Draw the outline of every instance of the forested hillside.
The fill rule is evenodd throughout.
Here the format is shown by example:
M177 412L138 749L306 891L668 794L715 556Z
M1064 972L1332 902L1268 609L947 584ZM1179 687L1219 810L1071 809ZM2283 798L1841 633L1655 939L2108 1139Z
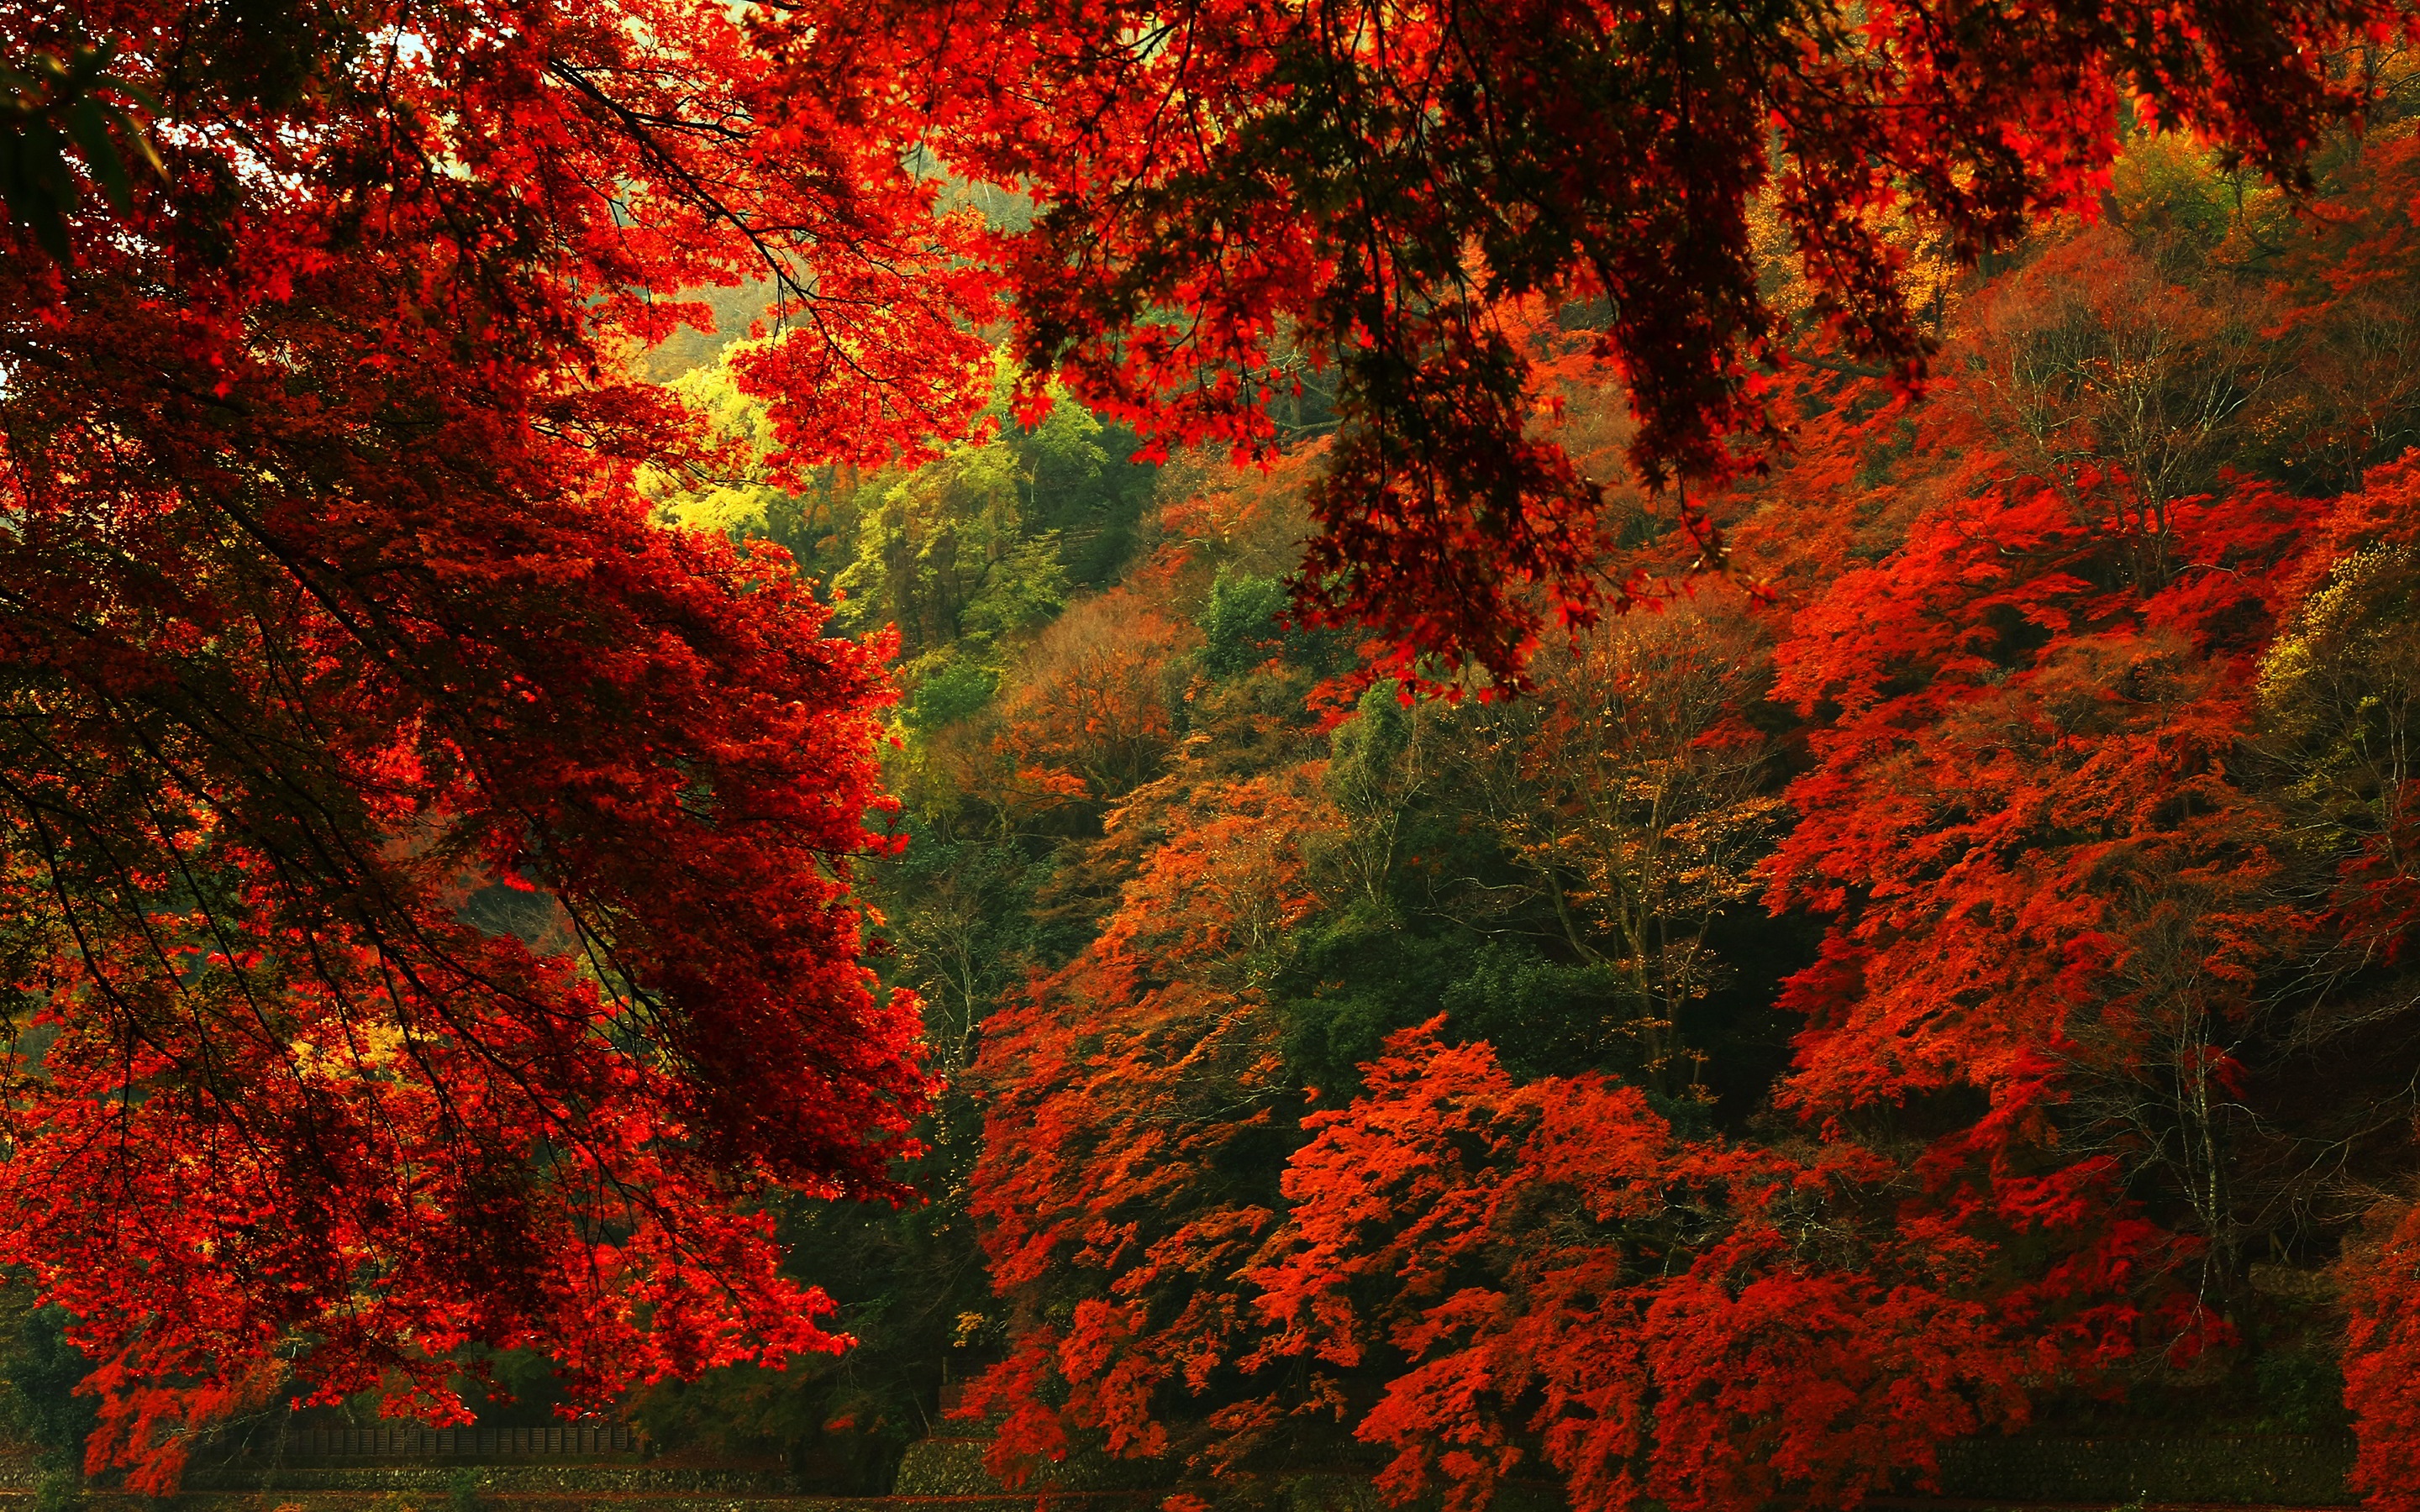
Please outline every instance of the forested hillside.
M856 1355L747 1412L731 1381L655 1399L651 1422L816 1441L828 1458L921 1431L939 1374L974 1372L1011 1457L1094 1445L1204 1472L1379 1459L1386 1487L1480 1496L1499 1477L1567 1479L1580 1505L1742 1505L1792 1489L1852 1496L1958 1436L2042 1420L2313 1432L2357 1421L2383 1506L2420 1482L2411 1381L2414 1041L2412 760L2419 477L2399 461L2420 420L2420 125L2398 117L2329 146L2308 208L2180 136L2137 132L2098 204L1971 275L1908 243L1938 354L1921 393L1817 346L1781 375L1790 440L1772 468L1705 501L1730 553L1717 571L1666 505L1621 494L1619 576L1642 585L1634 609L1540 646L1531 695L1364 680L1353 637L1292 627L1282 586L1307 528L1304 489L1334 424L1315 377L1281 405L1283 454L1260 469L1208 452L1136 464L1134 438L1069 400L921 467L779 477L746 464L764 423L711 363L674 382L741 447L728 476L662 486L671 517L778 540L839 597L838 625L898 637L890 779L904 847L875 874L888 978L922 994L936 1066L952 1080L920 1172L934 1206L901 1218L808 1222L801 1265L855 1273ZM1505 318L1552 380L1537 418L1594 477L1615 479L1632 427L1618 378L1592 354L1601 306L1529 304ZM1783 307L1803 298L1779 255L1765 274Z
M2378 1512L2420 1512L2420 786L2412 766L2420 660L2420 6L2378 0L0 0L0 1431L54 1481L155 1497L382 1416L438 1426L632 1418L679 1481L872 1491L944 1411L993 1426L1000 1475L1104 1457L1173 1512L1265 1512L1285 1471L1339 1470L1398 1503L1476 1512L1510 1482L1583 1512L1837 1507L1931 1479L1945 1443L2006 1431L2296 1433L2321 1475L2350 1433Z

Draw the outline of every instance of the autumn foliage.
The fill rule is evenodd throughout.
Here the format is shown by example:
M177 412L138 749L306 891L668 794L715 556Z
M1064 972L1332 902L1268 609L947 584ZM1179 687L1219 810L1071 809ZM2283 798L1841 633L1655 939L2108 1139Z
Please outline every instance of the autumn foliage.
M1585 1508L1841 1505L1932 1477L1945 1443L2041 1422L2098 1424L2160 1399L2219 1403L2264 1360L2337 1359L2373 1505L2411 1506L2415 1355L2409 1081L2411 740L2413 471L2384 429L2356 440L2327 377L2351 342L2390 365L2397 349L2373 322L2411 224L2401 129L2331 162L2330 197L2270 278L2234 272L2273 206L2190 224L2175 174L2213 170L2165 138L2123 163L2102 219L2054 225L2008 270L1960 285L1922 400L1845 360L1796 373L1792 450L1707 504L1768 601L1717 587L1605 623L1538 657L1531 698L1479 707L1373 689L1341 725L1274 748L1245 690L1306 676L1304 649L1195 689L1193 741L1113 815L1092 862L1125 878L1094 942L995 1014L972 1075L991 1103L976 1198L1012 1340L970 1411L1001 1413L1003 1472L1090 1448L1243 1480L1314 1461L1364 1465L1388 1495L1478 1507L1509 1483L1555 1482ZM1525 338L1566 397L1568 434L1587 438L1619 391L1536 323ZM1172 551L1249 556L1235 496L1171 507ZM1644 527L1608 570L1662 578L1698 546ZM1232 813L1260 817L1278 780L1306 808L1237 835ZM1209 859L1264 873L1257 913Z
M1002 1473L1095 1450L1211 1486L1319 1461L1472 1512L1510 1483L1557 1481L1583 1512L1837 1504L1933 1479L1947 1442L2084 1414L2257 1400L2280 1365L2333 1384L2278 1410L2354 1428L2376 1505L2420 1507L2420 1210L2411 1160L2420 538L2420 168L2406 11L2380 1L1685 7L1065 0L221 5L112 0L10 9L0 193L0 995L8 1049L0 1264L67 1315L101 1409L85 1464L163 1492L213 1425L273 1399L460 1421L489 1350L543 1355L577 1413L649 1387L845 1348L838 1305L784 1250L815 1203L935 1201L979 1234L993 1296L949 1346L994 1350L966 1410L999 1418ZM666 387L641 379L712 301L759 323Z
M1769 378L1806 336L1915 378L1930 347L1892 224L1917 224L1957 263L2014 242L2040 214L2076 208L2107 180L2121 116L2200 131L2291 181L2322 124L2360 106L2367 85L2326 61L2339 39L2399 37L2402 12L2359 0L2318 6L2076 4L2017 11L1991 4L1800 7L1745 13L1587 3L1295 5L1212 0L1156 6L1082 0L851 3L785 6L766 28L811 91L876 100L959 172L1030 194L1037 213L993 252L1012 286L1019 355L1169 446L1209 439L1258 455L1278 439L1275 403L1300 380L1295 352L1333 364L1340 424L1316 487L1295 607L1313 622L1381 625L1405 671L1426 652L1516 684L1544 630L1623 602L1625 579L1606 575L1607 471L1589 470L1532 422L1537 356L1501 316L1520 298L1604 301L1595 351L1617 372L1637 424L1626 451L1640 478L1720 481L1760 466L1790 419ZM1794 256L1810 302L1789 319L1761 284L1758 216Z
M927 1093L912 999L878 992L866 968L849 868L872 848L882 650L822 634L829 611L774 552L656 527L634 468L696 455L691 421L618 366L621 349L681 317L675 291L774 258L837 303L763 360L806 375L847 358L850 384L793 383L782 424L842 451L894 449L955 421L974 345L942 243L879 229L931 196L904 174L835 177L828 158L671 121L690 111L758 111L774 72L718 9L275 7L256 27L214 6L126 4L12 12L9 37L39 43L72 23L120 39L159 119L160 171L70 220L57 256L23 242L2 261L0 621L0 986L11 1029L0 1257L70 1313L103 1407L86 1462L169 1489L200 1428L274 1396L326 1402L382 1384L388 1411L460 1421L464 1345L536 1349L560 1364L572 1405L594 1408L641 1380L841 1347L820 1291L782 1273L766 1203L782 1193L906 1196L889 1168Z

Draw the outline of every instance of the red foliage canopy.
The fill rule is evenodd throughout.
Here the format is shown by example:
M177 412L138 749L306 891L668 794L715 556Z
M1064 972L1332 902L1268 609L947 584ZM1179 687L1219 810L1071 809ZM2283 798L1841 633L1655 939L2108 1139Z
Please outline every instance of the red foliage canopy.
M1933 229L1962 261L2014 239L2043 211L2084 204L2115 156L2121 101L2164 124L2188 123L2288 181L2324 122L2361 104L2367 81L2331 73L2328 49L2402 25L2403 8L2382 0L1914 4L1653 5L1595 0L1125 3L1121 0L806 0L782 7L767 36L796 63L807 99L861 99L960 171L1030 194L1032 225L999 237L993 254L1013 285L1018 345L1034 372L1063 372L1088 402L1135 419L1163 445L1209 438L1261 453L1276 435L1267 407L1311 363L1336 366L1341 417L1295 598L1308 621L1380 625L1406 668L1426 653L1516 683L1548 615L1587 622L1621 588L1601 580L1603 477L1589 477L1533 424L1541 397L1526 345L1500 318L1508 300L1577 301L1624 378L1637 424L1629 456L1643 480L1719 479L1760 462L1778 431L1770 378L1800 339L1760 290L1749 208L1770 203L1804 265L1828 340L1914 378L1926 352L1885 227L1903 215Z
M821 1294L781 1276L763 1202L779 1192L900 1196L887 1170L925 1095L912 1000L876 1000L847 883L875 793L881 649L822 638L825 612L778 556L654 527L632 474L687 454L690 423L660 394L616 378L620 349L670 329L674 290L775 267L793 294L789 337L765 355L799 445L881 455L956 426L976 401L968 318L984 311L922 184L833 118L768 126L777 77L720 8L673 4L106 4L8 7L0 31L65 53L72 23L124 44L114 69L154 100L163 176L139 179L122 213L90 200L67 223L63 259L21 244L0 262L0 980L14 1040L0 1188L0 1255L74 1312L105 1403L90 1462L134 1466L137 1488L172 1484L193 1426L295 1375L315 1400L388 1381L390 1411L459 1416L449 1356L467 1340L551 1352L586 1403L659 1374L836 1347Z

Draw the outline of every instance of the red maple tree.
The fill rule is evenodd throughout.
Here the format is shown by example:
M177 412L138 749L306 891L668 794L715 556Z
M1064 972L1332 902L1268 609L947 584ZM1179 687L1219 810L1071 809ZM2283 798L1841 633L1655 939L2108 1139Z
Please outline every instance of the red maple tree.
M0 1255L72 1312L104 1406L88 1461L163 1489L205 1422L278 1388L318 1401L384 1383L388 1411L462 1419L451 1382L466 1342L551 1353L583 1408L654 1376L838 1346L821 1293L782 1275L765 1203L783 1193L906 1196L888 1168L926 1094L913 1000L876 995L849 878L876 795L883 649L824 637L825 609L775 552L656 527L633 474L695 455L690 418L621 372L620 353L701 313L675 290L777 271L790 325L760 356L793 442L834 456L887 455L956 426L977 403L983 283L963 273L930 184L852 147L845 122L769 124L778 73L721 9L677 5L214 6L131 1L10 10L10 47L66 55L85 38L115 39L115 87L146 102L161 166L46 224L9 192L22 239L0 263L0 949L12 1036ZM114 139L78 134L83 168L100 177Z

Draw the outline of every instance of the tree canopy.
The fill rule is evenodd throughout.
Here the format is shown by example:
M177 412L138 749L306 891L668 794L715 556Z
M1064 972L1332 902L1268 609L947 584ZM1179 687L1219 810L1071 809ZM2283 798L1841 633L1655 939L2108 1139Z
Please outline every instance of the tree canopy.
M2405 10L2373 0L1783 5L824 0L105 0L8 7L0 69L0 1009L9 1028L0 1247L97 1365L88 1464L165 1489L204 1426L276 1394L459 1420L474 1345L551 1358L577 1411L645 1384L841 1349L834 1300L783 1265L797 1200L911 1201L921 1135L954 1150L999 1293L1003 1456L1104 1447L1246 1468L1318 1414L1394 1455L1383 1484L1474 1502L1532 1455L1595 1505L1744 1506L1790 1488L1851 1501L1957 1433L2023 1422L2048 1390L2226 1350L2251 1245L2332 1247L2352 1319L2344 1373L2382 1506L2412 1458L2410 1209L2371 1159L2399 1060L2381 1051L2345 1113L2258 1100L2306 1057L2393 1018L2412 907L2401 627L2410 611L2412 169ZM1727 563L1764 600L1669 604L1673 582ZM671 383L671 339L751 327ZM2364 1171L2360 1204L2305 1177L2330 1149Z

